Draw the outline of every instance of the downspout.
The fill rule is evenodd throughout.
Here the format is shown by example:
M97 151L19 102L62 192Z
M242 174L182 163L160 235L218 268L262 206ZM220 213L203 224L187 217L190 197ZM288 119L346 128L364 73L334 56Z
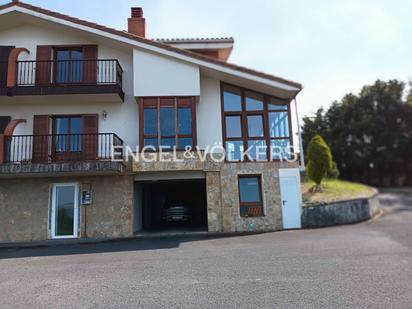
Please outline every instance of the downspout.
M303 147L301 131L299 120L299 116L298 112L297 101L296 96L294 99L295 105L295 109L297 124L298 132L298 136L300 152L300 171L302 172L306 171L304 155L304 151Z

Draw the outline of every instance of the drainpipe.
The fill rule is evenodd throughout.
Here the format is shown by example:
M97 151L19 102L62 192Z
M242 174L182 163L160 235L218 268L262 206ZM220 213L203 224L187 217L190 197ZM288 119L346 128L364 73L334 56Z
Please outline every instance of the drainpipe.
M300 150L300 171L302 172L306 171L304 155L303 143L302 142L301 130L299 120L298 110L296 97L295 99L294 97L295 109L297 123L298 133L299 146Z

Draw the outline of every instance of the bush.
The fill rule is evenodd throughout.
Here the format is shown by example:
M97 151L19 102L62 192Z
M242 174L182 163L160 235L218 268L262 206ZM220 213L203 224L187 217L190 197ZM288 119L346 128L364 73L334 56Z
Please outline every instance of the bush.
M340 175L339 169L338 168L336 162L335 163L333 160L331 169L327 172L326 178L331 179L338 179Z
M308 156L308 161L307 172L310 179L315 182L318 190L323 179L332 168L333 163L332 156L331 152L328 146L324 140L320 135L315 135L310 142L308 148L307 152Z

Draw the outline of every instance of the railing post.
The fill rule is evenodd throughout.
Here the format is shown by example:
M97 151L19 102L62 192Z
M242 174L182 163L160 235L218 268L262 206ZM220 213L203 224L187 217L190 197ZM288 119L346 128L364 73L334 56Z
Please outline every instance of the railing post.
M5 147L5 143L4 134L0 134L0 164L3 164L4 163Z

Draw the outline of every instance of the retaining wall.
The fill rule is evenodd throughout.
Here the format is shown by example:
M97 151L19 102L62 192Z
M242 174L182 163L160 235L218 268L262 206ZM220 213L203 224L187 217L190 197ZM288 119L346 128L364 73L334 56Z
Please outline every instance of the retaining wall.
M378 194L377 192L370 197L336 202L328 204L303 207L302 210L302 227L307 228L312 228L348 224L364 221L369 219L375 215L379 210L379 203Z

